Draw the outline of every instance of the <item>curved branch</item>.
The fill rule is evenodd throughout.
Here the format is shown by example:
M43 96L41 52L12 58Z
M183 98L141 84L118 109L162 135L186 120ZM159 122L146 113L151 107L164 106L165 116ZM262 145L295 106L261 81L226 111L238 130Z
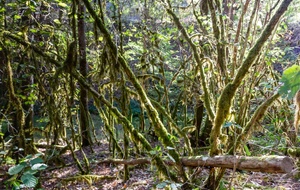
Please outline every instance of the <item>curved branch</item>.
M199 67L200 75L200 79L203 90L204 96L204 104L207 111L208 115L211 120L214 120L215 115L212 109L210 98L209 94L210 94L208 89L205 77L204 70L202 66L203 65L203 61L202 61L204 57L200 55L197 49L197 47L192 41L190 37L185 29L181 23L179 19L176 15L172 10L170 6L170 4L168 8L165 4L165 8L168 14L172 17L175 24L178 29L182 34L185 40L187 41L191 48L192 49L194 58L196 62Z
M253 64L258 55L266 41L267 41L269 37L272 33L276 25L279 21L281 17L287 9L290 4L293 0L284 0L281 5L268 24L258 39L253 47L249 51L248 55L239 69L235 78L232 83L228 83L218 100L217 106L217 110L212 131L210 140L211 142L211 149L210 154L211 156L219 154L218 141L221 134L221 129L223 124L225 120L228 115L231 105L232 100L237 90L245 76L246 76L249 69Z

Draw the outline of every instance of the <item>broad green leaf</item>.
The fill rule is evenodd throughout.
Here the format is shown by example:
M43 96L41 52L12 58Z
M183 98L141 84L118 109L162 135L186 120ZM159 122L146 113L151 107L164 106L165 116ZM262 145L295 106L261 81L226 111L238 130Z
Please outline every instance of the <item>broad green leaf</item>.
M31 158L34 157L30 154L31 155L27 155L25 158L26 160Z
M222 179L220 182L219 189L222 190L227 190L227 189L224 184L224 181Z
M36 186L38 182L38 180L34 175L30 174L26 173L28 174L25 174L21 176L21 180L24 185L29 188L32 188Z
M39 163L43 163L44 161L44 160L38 157L33 159L30 161L31 166L32 165Z
M0 13L6 12L5 11L6 9L4 7L0 9Z
M21 185L20 184L17 180L12 183L13 187L12 190L17 190L21 189Z
M246 146L248 145L244 145L244 149L247 156L251 156L251 153L248 147Z
M19 6L17 3L8 3L7 6L13 8L15 8Z
M31 168L33 170L43 170L47 168L47 165L42 163L36 163L38 164L34 164Z
M167 185L167 183L165 182L163 182L158 184L157 183L156 188L161 189L165 188Z
M66 3L60 2L58 4L59 6L64 8L68 6Z
M39 170L35 170L29 169L30 170L26 170L23 174L23 175L28 174L32 174L33 175L39 172L37 171Z
M54 19L53 22L58 25L61 25L61 23L58 19Z
M180 188L181 186L181 184L175 183L171 183L170 186L172 190L176 190Z
M282 77L281 82L284 84L280 87L279 92L281 95L282 96L286 98L291 99L295 96L296 92L300 89L300 66L296 65L293 65L284 71Z
M35 154L36 157L42 156L44 154L40 153ZM46 117L45 119L47 121L48 121Z
M177 190L178 189L176 185L177 184L172 183L170 186L172 190Z
M21 16L19 15L14 15L14 19L16 19L16 20L21 18Z
M37 30L37 29L32 28L31 30L30 28L30 32L35 33L39 32Z
M19 165L14 166L10 168L9 168L8 172L10 175L14 175L17 174L22 171L25 166L26 165L21 164L17 164Z

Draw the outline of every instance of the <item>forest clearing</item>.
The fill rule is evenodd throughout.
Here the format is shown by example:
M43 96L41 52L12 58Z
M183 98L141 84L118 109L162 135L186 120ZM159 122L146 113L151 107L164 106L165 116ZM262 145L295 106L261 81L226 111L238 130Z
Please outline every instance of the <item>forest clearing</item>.
M299 136L300 114L300 0L271 0L267 1L253 0L146 0L142 1L118 0L1 0L0 8L0 189L200 189L300 189L299 172L300 141Z

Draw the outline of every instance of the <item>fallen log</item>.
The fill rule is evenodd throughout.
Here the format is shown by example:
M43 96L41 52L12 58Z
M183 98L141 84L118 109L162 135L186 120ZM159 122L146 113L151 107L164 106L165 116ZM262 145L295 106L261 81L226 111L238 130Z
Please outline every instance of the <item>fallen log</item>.
M225 156L204 157L206 156L188 157L182 158L182 162L184 166L196 167L200 166L204 166L219 167L236 169L260 172L273 173L287 173L291 172L294 166L294 163L292 158L285 156L267 156L253 157L243 156L223 155Z
M259 172L272 173L288 173L292 171L294 166L294 163L291 157L285 156L264 156L256 157L242 156L224 155L219 156L210 157L206 156L181 157L181 161L184 167L218 167L235 169ZM126 160L122 159L109 159L103 160L98 162L98 164L105 163L109 163L130 165L147 164L151 164L151 159L147 158L139 158L137 159L130 159ZM175 164L172 160L164 159L164 161L167 165L171 166Z

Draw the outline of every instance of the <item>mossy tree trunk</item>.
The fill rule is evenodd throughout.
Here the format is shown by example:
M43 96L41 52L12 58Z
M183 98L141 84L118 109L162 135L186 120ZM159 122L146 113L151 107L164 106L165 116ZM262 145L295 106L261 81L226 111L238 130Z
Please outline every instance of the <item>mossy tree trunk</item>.
M80 84L90 92L94 99L100 102L105 106L106 106L111 114L116 116L115 119L117 119L119 122L125 124L123 125L130 134L130 135L135 143L141 143L142 146L149 152L153 149L149 142L148 142L142 134L138 132L127 118L115 107L100 94L94 89L91 86L79 73L74 70L71 71L72 76L77 79ZM17 36L12 34L9 32L4 32L4 36L14 40L19 43L26 46L31 48L34 52L41 56L46 60L58 67L62 67L61 66L60 62L59 62L48 55L35 46L34 46L28 42L25 41ZM161 172L166 177L177 182L181 181L178 177L173 171L169 170L165 164L164 163L162 158L157 155L153 156L152 154L151 156L153 159L153 163L157 166L158 171ZM175 164L178 166L178 163Z
M27 100L24 101L22 105L23 108L25 113L26 113L24 127L24 133L26 141L25 152L27 154L33 154L37 152L37 151L34 144L34 138L33 134L34 128L33 122L34 118L33 119L34 113L34 93L32 89L34 84L34 80L33 75L30 75L22 79L21 95L27 97ZM23 76L26 76L25 72Z
M7 88L5 84L5 76L3 75L1 75L0 80L0 109L4 109L2 108L6 107L7 103L8 103L6 99L6 95L5 95L7 91ZM0 70L1 72L5 72L5 58L4 51L0 51ZM2 117L3 118L4 115L2 116L0 116L0 121Z
M210 137L211 147L210 152L210 156L219 155L221 151L219 147L219 141L222 134L221 129L229 113L230 108L232 104L232 101L235 95L237 90L240 86L243 80L247 75L248 71L253 64L255 60L258 56L264 45L272 33L275 27L279 21L281 17L287 9L292 0L284 0L277 11L273 16L254 45L250 50L247 56L238 70L232 82L228 83L222 92L218 100L217 104L216 115L213 124L212 132ZM207 187L211 189L217 189L218 185L221 178L218 172L223 173L214 168L213 168L210 173L209 179L208 180Z
M236 94L237 89L241 86L243 80L259 55L264 45L273 32L280 18L291 2L291 0L284 0L279 9L274 15L254 45L253 45L245 59L244 58L245 49L247 48L247 42L245 42L239 58L242 62L239 64L234 63L240 67L236 72L231 73L234 77L231 81L227 75L227 67L226 63L230 61L227 54L226 40L225 31L224 21L222 17L222 13L221 6L219 1L207 1L211 15L212 29L216 43L217 51L216 49L217 58L215 61L219 71L222 76L224 83L216 85L221 89L218 90L221 94L218 99L216 106L212 104L211 95L209 90L206 83L206 77L202 69L203 66L206 61L210 62L210 60L205 58L204 51L200 47L198 50L192 40L192 36L189 35L180 21L177 15L173 11L172 6L170 1L162 1L164 4L167 11L172 18L179 31L181 32L182 36L190 46L193 52L195 62L199 65L199 74L203 92L202 98L210 120L214 122L210 129L211 131L210 138L211 148L210 152L211 156L216 155L221 153L218 142L224 137L221 131L223 125L226 119L229 115L229 111L232 105L232 101ZM214 189L218 187L218 180L208 180L208 188ZM215 179L219 177L218 173L215 168L213 168L209 179ZM250 26L253 19L253 13L251 13L249 28ZM257 10L256 4L260 1L255 1L254 14ZM246 10L249 2L248 0L243 8ZM249 31L246 31L247 39L249 36ZM214 109L216 109L216 114L214 114ZM226 85L223 90L223 86ZM238 40L239 36L237 36Z
M209 143L209 141L212 127L212 122L209 117L206 117L206 119L203 127L201 127L200 134L199 133L200 146L209 146L210 141Z
M199 138L200 136L201 124L202 124L204 109L203 102L200 100L198 100L195 106L194 112L195 114L194 118L194 122L196 129L192 134L191 132L192 146L194 147L198 147L202 145L203 144L199 141L203 141L205 139L201 139Z
M78 34L79 56L79 63L80 73L81 73L83 77L87 78L88 72L88 65L86 57L86 50L85 23L85 7L83 3L79 1L78 4L78 10L77 14L78 24ZM81 86L80 89L80 125L82 138L82 146L88 146L92 144L92 139L91 137L88 116L88 93L86 89Z
M19 67L23 69L18 74L20 77L20 87L18 88L20 91L19 96L23 97L21 101L24 114L25 114L24 126L22 126L24 129L24 135L21 131L20 135L19 135L21 139L25 138L25 143L23 146L24 150L24 154L33 154L37 152L34 145L33 130L33 107L35 100L33 89L34 81L33 74L34 70L30 69L30 65L33 61L30 51L26 51L26 47L22 47L22 54L20 51L20 63ZM28 28L31 24L31 18L29 14L23 14L21 18L21 27L23 27L23 36L25 40L28 40ZM27 11L27 6L23 3L24 9L20 9L23 11ZM25 137L21 137L22 134Z
M214 120L211 138L211 144L212 144L210 156L217 155L220 151L218 147L218 141L221 134L221 128L227 116L228 116L229 110L231 106L231 102L235 94L241 83L247 74L248 71L252 65L259 54L263 46L268 39L271 34L272 34L273 30L279 21L281 17L287 9L292 0L284 0L281 5L268 24L255 44L250 50L246 58L241 66L238 70L236 75L232 82L228 83L222 93L218 100L216 116Z
M11 55L3 44L4 58L3 60L5 64L7 73L7 81L9 96L9 108L12 112L13 122L13 127L11 131L13 136L15 136L15 146L19 148L18 151L25 155L37 153L34 145L33 130L33 105L35 101L35 95L33 91L34 82L33 75L34 70L30 69L29 65L33 62L30 51L27 51L25 47L21 47L17 57L18 60L12 59L10 57ZM28 40L28 26L30 25L31 19L30 15L28 13L22 15L20 22L20 27L22 27L22 35L25 40ZM19 62L18 69L14 74L13 68L11 66L11 61ZM18 76L19 80L12 81L14 76ZM26 11L26 6L24 3L24 7L19 10ZM19 150L24 149L21 151Z
M129 81L133 84L141 101L144 105L148 115L154 127L155 132L157 136L161 138L162 143L167 147L171 147L175 149L169 149L169 154L173 157L176 162L179 173L185 182L189 179L185 172L179 158L179 154L175 147L174 142L169 138L170 134L167 131L162 122L156 109L154 108L145 91L142 87L138 80L126 61L123 56L118 53L118 49L116 45L112 39L110 34L106 28L102 20L99 18L89 2L88 0L83 0L86 7L89 12L95 21L97 26L102 33L107 43L110 50L111 55L116 59L118 65L120 65L124 72L127 76Z
M10 57L8 51L2 42L1 43L1 47L4 54L4 62L6 67L7 77L7 85L9 97L9 103L8 108L15 113L12 115L13 123L12 121L13 127L14 128L10 129L9 129L12 136L14 136L14 144L18 149L14 151L16 151L17 156L16 158L18 163L18 157L19 151L17 150L22 148L25 152L26 148L26 143L24 127L25 123L25 114L23 110L22 103L20 99L15 92L15 88L13 80L13 71L11 66ZM26 154L26 152L23 153Z

